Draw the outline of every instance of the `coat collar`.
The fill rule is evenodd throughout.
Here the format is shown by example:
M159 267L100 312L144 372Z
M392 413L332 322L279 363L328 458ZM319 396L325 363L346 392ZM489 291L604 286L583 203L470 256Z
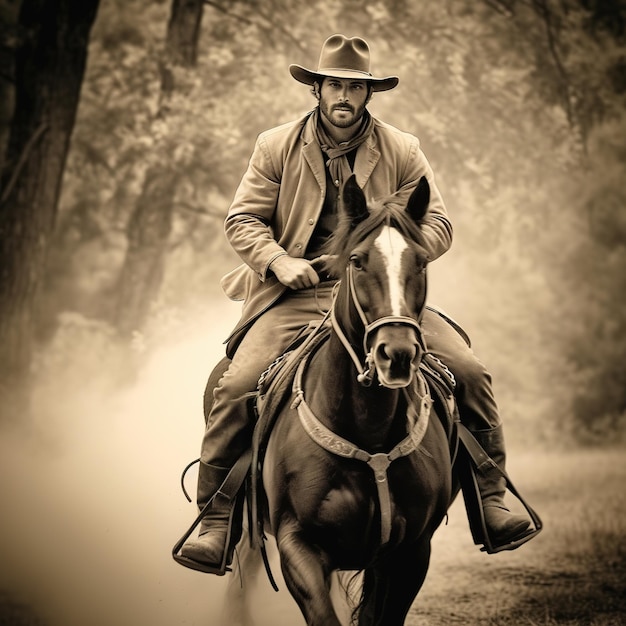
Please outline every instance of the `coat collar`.
M319 185L322 192L326 192L326 176L324 160L321 150L315 136L311 114L305 120L301 136L304 144L302 151L304 157ZM376 146L377 142L376 130L377 122L375 118L373 131L366 141L358 147L354 167L357 182L362 189L369 179L381 155Z

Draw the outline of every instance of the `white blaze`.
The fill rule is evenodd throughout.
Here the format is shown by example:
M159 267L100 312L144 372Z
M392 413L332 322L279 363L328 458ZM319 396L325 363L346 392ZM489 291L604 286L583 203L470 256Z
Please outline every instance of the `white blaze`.
M404 302L403 291L401 287L401 269L403 252L408 248L408 244L400 233L394 228L385 226L375 241L374 245L380 253L384 261L388 278L391 309L391 315L402 315L402 306Z

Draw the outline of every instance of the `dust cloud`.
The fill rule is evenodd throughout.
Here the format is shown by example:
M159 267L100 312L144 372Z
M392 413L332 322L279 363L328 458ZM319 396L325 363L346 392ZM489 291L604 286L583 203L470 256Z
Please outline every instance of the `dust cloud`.
M178 484L182 467L198 456L203 425L202 394L207 374L223 353L222 341L239 312L227 303L219 310L210 311L197 327L180 339L155 351L132 385L110 394L92 380L76 380L73 393L66 397L49 395L28 433L3 430L0 446L0 532L0 588L15 602L32 607L42 623L51 626L118 626L135 625L168 626L190 624L217 626L227 579L193 572L173 562L170 549L194 518L196 507L185 499ZM195 474L190 471L187 488L195 494Z

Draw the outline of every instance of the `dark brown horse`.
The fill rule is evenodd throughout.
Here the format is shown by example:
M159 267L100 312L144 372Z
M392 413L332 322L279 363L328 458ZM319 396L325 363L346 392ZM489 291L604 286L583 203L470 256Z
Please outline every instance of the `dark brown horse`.
M332 311L330 338L300 364L292 398L277 417L264 457L263 484L268 506L269 528L277 543L284 580L309 626L341 626L329 594L331 573L340 570L361 570L363 583L358 614L358 625L401 626L425 579L429 563L431 538L445 515L454 492L448 434L434 413L427 385L419 367L424 351L420 321L426 298L428 258L419 226L429 202L429 185L423 177L405 207L392 198L369 206L353 177L346 182L341 195L340 225L333 236L329 253L335 259L330 269L341 278Z

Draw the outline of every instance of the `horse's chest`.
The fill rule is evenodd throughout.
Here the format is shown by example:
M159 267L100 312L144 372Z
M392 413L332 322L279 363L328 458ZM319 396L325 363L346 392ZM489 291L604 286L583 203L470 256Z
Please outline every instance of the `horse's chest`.
M346 484L330 489L319 502L317 509L314 514L315 522L321 525L332 526L340 526L358 517L362 519L369 514L372 507L370 501L362 496L362 492L358 492Z
M349 559L363 555L366 546L378 546L381 538L381 500L372 471L366 465L353 472L337 474L330 463L326 468L324 479L317 481L303 475L302 490L295 492L302 495L306 493L303 485L308 484L308 497L299 497L294 506L297 518L301 520L308 533L315 537L314 541L333 553L342 553ZM419 508L412 505L404 498L399 496L398 491L406 492L407 484L398 485L398 477L391 471L388 486L389 509L385 512L391 525L391 539L393 543L400 543L409 539L408 535L418 530L421 525ZM413 486L415 496L419 490L418 486Z

